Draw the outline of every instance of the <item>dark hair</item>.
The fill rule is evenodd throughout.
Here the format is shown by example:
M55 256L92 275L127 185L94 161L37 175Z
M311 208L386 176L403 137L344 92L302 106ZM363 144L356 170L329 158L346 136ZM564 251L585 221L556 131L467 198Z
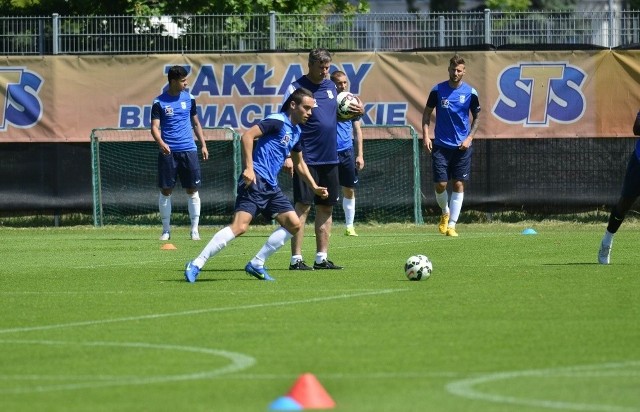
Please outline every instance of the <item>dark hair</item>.
M304 97L308 97L313 98L313 93L307 89L302 87L297 89L293 92L291 94L284 103L281 108L281 112L287 112L292 101L297 105L301 104Z
M338 70L335 71L330 74L330 78L333 82L334 81L339 77L344 76L346 77L346 73L342 71Z
M465 62L463 58L457 54L455 54L450 60L450 66L454 67L462 64L463 66L465 63Z
M169 70L167 76L168 77L168 81L175 80L179 80L184 78L187 77L188 73L186 69L182 66L174 65Z
M329 51L323 48L317 48L310 51L308 58L308 64L312 64L316 62L329 63L333 60Z

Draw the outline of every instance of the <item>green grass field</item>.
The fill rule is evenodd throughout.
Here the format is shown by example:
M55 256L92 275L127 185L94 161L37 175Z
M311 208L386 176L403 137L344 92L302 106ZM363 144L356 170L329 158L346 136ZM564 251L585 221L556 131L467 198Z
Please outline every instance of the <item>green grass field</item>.
M330 259L347 267L343 271L288 272L289 244L273 256L268 265L276 282L261 282L244 274L243 266L261 246L272 227L258 227L236 240L206 265L195 285L186 283L183 277L184 262L195 257L218 227L201 227L202 242L189 241L187 228L174 228L172 242L178 250L160 250L159 227L78 227L46 229L1 228L0 289L0 411L267 411L272 402L287 393L301 373L314 374L342 411L640 411L640 224L625 222L616 237L610 266L597 265L595 258L605 224L534 223L538 235L522 235L525 224L459 224L459 239L440 236L433 225L359 226L360 238L345 238L337 226L331 241ZM420 253L431 257L435 272L428 281L408 282L402 269L407 256ZM304 247L309 262L316 242L308 235Z

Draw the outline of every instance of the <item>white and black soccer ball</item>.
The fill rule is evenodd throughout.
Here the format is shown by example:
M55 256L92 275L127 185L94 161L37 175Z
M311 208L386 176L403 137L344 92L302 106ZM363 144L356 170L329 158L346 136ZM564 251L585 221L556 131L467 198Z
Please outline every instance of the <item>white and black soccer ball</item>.
M354 118L358 116L357 114L353 114L349 109L351 102L356 102L360 103L360 99L355 95L349 92L343 91L338 94L337 99L337 114L340 119L345 120L349 120Z
M413 255L407 259L404 267L407 278L412 281L426 280L430 277L433 269L432 263L428 257L424 255Z

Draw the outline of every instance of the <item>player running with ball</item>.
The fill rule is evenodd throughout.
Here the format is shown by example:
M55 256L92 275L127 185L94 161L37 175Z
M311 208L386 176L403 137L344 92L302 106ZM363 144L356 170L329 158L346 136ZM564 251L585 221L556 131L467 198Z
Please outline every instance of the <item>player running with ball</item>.
M310 117L315 101L311 92L303 88L299 88L292 93L283 105L283 112L270 115L252 127L243 134L241 139L245 168L238 180L237 194L233 219L231 224L217 232L198 256L193 260L187 263L184 274L186 281L193 283L207 260L215 255L234 239L246 232L254 216L260 213L268 219L274 219L282 226L270 236L268 241L258 253L245 267L246 273L261 280L274 280L268 273L264 266L265 260L286 243L301 227L301 222L290 201L284 194L278 184L277 176L286 158L290 155L297 173L301 176L317 196L325 199L328 195L327 189L317 185L303 159L299 140L301 132L300 125L305 123Z

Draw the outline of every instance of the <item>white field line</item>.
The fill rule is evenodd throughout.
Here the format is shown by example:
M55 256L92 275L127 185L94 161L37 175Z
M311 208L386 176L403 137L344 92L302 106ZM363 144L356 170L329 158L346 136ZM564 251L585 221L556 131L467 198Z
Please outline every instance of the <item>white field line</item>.
M294 305L305 304L345 299L394 293L405 291L408 289L385 289L381 290L331 296L289 301L285 301L247 305L212 308L206 308L170 313L143 315L110 319L82 321L48 325L22 327L16 328L0 329L0 335L27 332L89 326L146 320L152 320L173 317L198 315L198 314L247 310Z
M58 384L42 385L4 389L0 388L0 393L23 394L67 390L74 390L103 387L151 384L169 382L193 380L208 379L222 375L247 369L253 366L256 362L255 358L239 353L205 348L176 345L156 344L137 342L82 342L39 340L0 340L0 344L40 345L59 346L111 347L124 348L141 348L149 350L158 350L188 352L203 355L226 358L230 360L230 364L216 369L183 374L169 375L161 375L141 377L133 376L115 376L110 379L106 376L100 376L82 377L81 382ZM57 379L77 380L75 376L65 377L61 376ZM32 379L38 375L27 375ZM50 374L46 380L50 380Z
M558 368L491 373L452 382L446 385L447 391L455 395L469 399L497 403L561 410L588 412L640 412L640 408L601 404L590 404L573 402L523 398L497 394L485 393L475 387L478 385L490 383L492 387L497 387L496 382L527 377L539 378L568 377L584 379L585 378L598 378L611 377L613 372L619 369L632 367L636 368L640 366L640 361L621 362ZM620 371L619 376L629 376L627 371ZM638 376L637 372L633 370L634 376ZM597 375L600 370L603 375Z

